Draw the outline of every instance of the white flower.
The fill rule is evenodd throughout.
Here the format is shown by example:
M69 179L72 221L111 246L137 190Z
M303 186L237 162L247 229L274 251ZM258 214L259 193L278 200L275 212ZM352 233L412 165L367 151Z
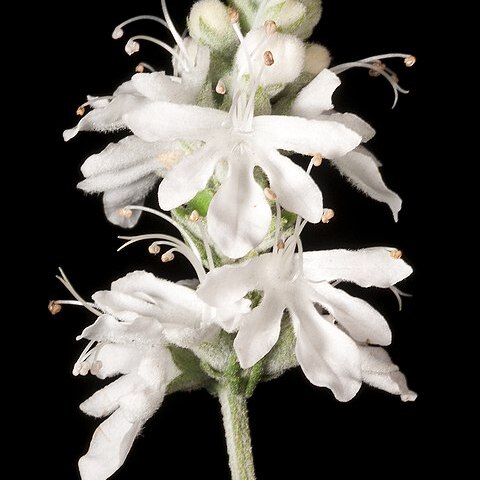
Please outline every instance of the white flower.
M353 397L360 387L362 380L360 353L356 342L388 345L391 340L391 332L383 316L366 302L332 286L329 282L336 280L353 282L363 287L390 287L408 276L412 270L405 262L392 255L392 249L381 247L352 251L342 250L307 252L303 255L304 270L302 267L302 256L293 253L295 243L290 241L287 248L276 253L265 254L239 265L224 266L210 272L198 290L199 297L216 308L239 300L250 291L259 290L263 292L261 303L242 318L234 344L240 364L243 368L250 368L268 353L278 340L282 316L287 309L297 336L295 351L299 363L307 377L313 384L330 388L338 400L347 401ZM326 310L330 315L324 314L319 306Z
M324 69L299 93L293 104L291 114L313 119L333 119L352 129L362 136L365 143L375 135L375 131L365 122L353 114L344 114L325 112L333 108L331 101L331 96L336 88L341 84L340 79L328 69ZM342 156L330 159L332 164L355 186L361 191L375 200L386 203L390 207L396 221L402 204L401 198L395 193L386 187L379 170L380 162L362 145Z
M212 323L209 309L190 288L159 279L149 273L137 271L112 283L111 290L98 292L92 296L96 307L102 313L95 323L86 329L78 338L91 340L75 365L74 374L86 375L89 371L101 379L121 375L118 379L98 391L81 405L82 411L96 417L109 417L95 430L88 453L78 463L83 480L104 480L114 473L123 463L135 438L146 421L152 416L162 403L168 384L181 373L173 361L168 345L175 345L185 348L190 348L210 338L219 331Z
M197 193L205 188L218 163L224 161L228 163L228 172L210 205L207 217L209 234L224 254L232 258L240 258L258 245L266 235L272 216L270 207L259 184L254 180L253 171L255 166L260 166L268 176L271 188L275 193L281 206L287 210L294 212L313 223L319 222L323 212L322 196L318 187L306 172L277 150L292 151L310 156L319 151L327 158L336 158L344 155L360 143L361 137L338 122L326 120L319 121L293 117L269 115L253 117L253 106L241 95L229 114L215 109L161 102L152 103L123 116L125 121L135 134L146 141L154 142L178 139L204 141L205 145L176 165L169 171L159 187L159 204L162 209L171 210L191 200Z

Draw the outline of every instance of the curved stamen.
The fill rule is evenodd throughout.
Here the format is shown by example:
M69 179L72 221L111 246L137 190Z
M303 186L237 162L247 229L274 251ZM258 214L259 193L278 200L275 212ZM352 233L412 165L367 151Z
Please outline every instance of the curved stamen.
M116 26L112 33L112 39L119 39L123 37L124 33L123 28L129 24L139 21L144 20L151 20L159 23L165 27L169 29L167 22L159 17L150 15L141 15L130 18Z
M60 267L59 269L61 276L56 276L57 279L63 284L76 300L82 304L86 309L98 316L102 315L104 313L99 310L91 306L91 303L84 300L78 293L74 288L66 276L63 270Z
M405 293L395 286L388 287L393 293L395 296L398 302L399 307L399 311L402 311L403 303L402 297L412 297L412 294Z
M153 67L149 64L145 62L141 62L136 66L135 71L138 73L142 73L146 70L145 69L151 72L155 72L155 68Z
M208 241L208 237L207 232L203 223L201 222L200 221L199 225L201 236L203 242L207 257L208 265L208 267L210 271L216 268L215 267L212 252L210 245Z
M79 116L83 116L85 113L85 108L90 106L95 103L103 100L108 101L112 100L115 97L111 96L103 96L99 97L94 97L90 98L85 102L78 107L75 113Z

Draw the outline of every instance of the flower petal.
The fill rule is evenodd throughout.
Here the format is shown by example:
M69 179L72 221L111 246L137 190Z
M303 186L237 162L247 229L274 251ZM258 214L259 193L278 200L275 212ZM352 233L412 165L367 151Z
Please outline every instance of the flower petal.
M371 153L363 147L359 147L353 151L346 154L345 156L333 159L332 163L351 183L368 196L380 202L386 203L392 211L395 221L398 221L398 214L402 205L402 200L396 193L387 188L382 178L378 167L378 163Z
M221 155L212 147L206 145L185 158L175 165L168 173L160 185L158 193L159 205L164 210L171 210L192 199L197 193L205 188L215 169L217 162L221 159Z
M168 101L180 104L189 103L193 103L198 91L188 88L175 77L168 76L163 72L154 72L150 73L138 73L132 77L132 83L138 92L142 95L153 101Z
M145 353L142 349L136 346L121 344L101 343L94 348L91 355L88 360L92 365L96 362L101 367L96 369L94 375L101 379L104 379L121 374L127 374L136 371Z
M343 250L330 250L305 252L303 256L304 262L304 275L310 281L317 282L339 280L353 282L363 287L369 287L374 286L384 288L389 288L409 276L413 272L412 268L401 259L394 258L391 253L396 249L385 247L372 247L355 251Z
M333 92L337 89L341 82L337 75L327 69L323 69L306 87L304 87L299 93L292 105L291 115L313 119L325 111L333 108L332 101Z
M317 293L316 300L347 330L350 336L359 342L366 343L372 343L382 345L387 345L391 343L391 331L384 317L364 300L351 296L342 290L334 287L327 282L323 282L316 284L311 284Z
M403 401L413 401L417 398L417 394L409 389L404 375L395 364L393 364L387 352L383 349L379 347L359 347L361 357L361 361L363 381L368 384L392 394L400 395Z
M242 317L240 328L234 342L234 347L241 367L245 369L250 368L266 355L271 350L278 340L280 332L282 315L285 308L285 304L280 297L266 293L260 304Z
M350 113L329 112L325 114L315 117L319 120L328 120L337 122L352 130L362 137L362 141L366 142L372 139L375 135L375 129L369 125L366 121L354 114Z
M297 165L287 157L280 154L273 148L261 161L260 165L269 178L270 186L275 193L281 206L287 210L298 214L305 219L313 223L317 223L321 220L323 212L323 200L321 191L310 175L307 174L305 170Z
M360 359L358 349L354 341L334 325L319 314L311 303L307 302L296 301L294 305L288 307L296 328L297 340L295 350L298 361L308 379L315 385L329 388L338 400L343 402L351 400L357 393L361 385Z
M260 116L254 118L254 135L259 143L273 146L277 149L296 152L305 155L311 155L318 153L329 159L344 156L360 144L361 138L357 133L336 122L328 121L309 120L304 118L272 115Z
M245 158L235 158L230 161L227 177L213 198L209 208L207 216L208 232L214 242L225 255L231 258L241 258L261 243L268 232L272 216L271 211L262 189L255 180L253 174L254 164Z
M171 141L178 139L206 140L212 137L212 132L221 128L223 123L227 120L228 114L220 110L189 105L180 105L167 102L153 102L124 115L123 119L127 126L132 130L134 134L146 141Z
M97 428L92 438L88 452L79 461L79 469L82 480L106 480L121 467L125 460L137 435L138 435L144 422L141 421L131 422L127 419L121 409L116 411Z
M145 98L134 95L127 95L123 94L114 98L107 106L100 108L93 109L80 120L76 127L64 131L63 136L65 141L68 141L77 135L81 131L95 131L106 132L113 131L125 128L125 124L122 117L125 113L141 106L147 102Z
M197 290L197 294L203 301L212 306L217 307L224 307L234 303L241 299L249 292L256 289L262 289L261 279L264 268L269 264L271 255L265 254L258 257L253 258L240 264L232 265L225 265L210 271Z

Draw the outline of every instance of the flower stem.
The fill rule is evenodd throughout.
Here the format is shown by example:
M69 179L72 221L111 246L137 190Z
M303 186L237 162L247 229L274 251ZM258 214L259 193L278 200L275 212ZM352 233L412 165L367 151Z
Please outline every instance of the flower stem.
M229 458L229 464L232 476L232 480L255 480L255 475L249 424L247 404L247 400L243 395L239 395L233 392L231 384L223 384L218 387L218 397L220 401Z

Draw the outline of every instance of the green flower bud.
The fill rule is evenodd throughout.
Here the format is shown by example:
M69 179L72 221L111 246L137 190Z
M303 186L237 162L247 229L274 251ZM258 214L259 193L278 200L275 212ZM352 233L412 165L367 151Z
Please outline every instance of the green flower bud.
M315 27L318 23L321 17L322 11L322 0L299 0L306 8L306 14L305 19L301 26L297 29L296 35L303 39L309 38L312 34Z
M238 40L233 29L226 5L219 0L201 0L193 5L187 20L190 35L201 44L206 46L214 52L221 53L224 55L229 55L235 50L238 44Z

